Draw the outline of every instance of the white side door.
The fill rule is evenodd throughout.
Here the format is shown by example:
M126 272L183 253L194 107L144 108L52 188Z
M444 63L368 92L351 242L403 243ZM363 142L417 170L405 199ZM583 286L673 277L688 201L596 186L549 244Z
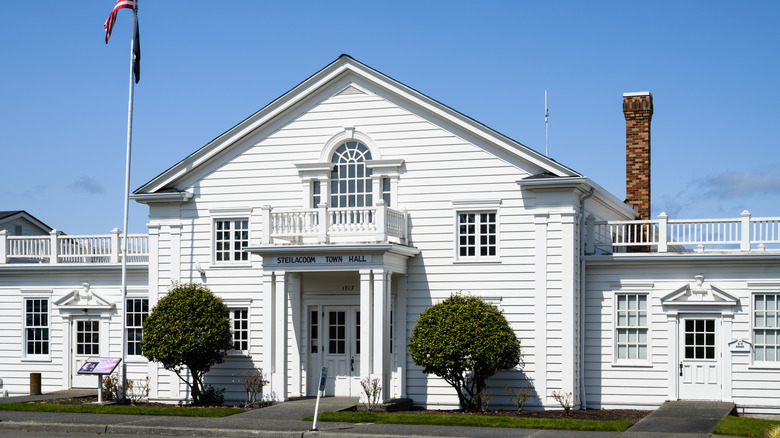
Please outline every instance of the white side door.
M80 318L71 320L71 388L98 388L98 377L94 375L78 374L78 371L89 356L100 356L100 320L97 318L86 319Z
M680 349L679 356L679 398L693 400L721 400L721 379L720 375L721 361L720 334L720 315L680 315L678 328Z

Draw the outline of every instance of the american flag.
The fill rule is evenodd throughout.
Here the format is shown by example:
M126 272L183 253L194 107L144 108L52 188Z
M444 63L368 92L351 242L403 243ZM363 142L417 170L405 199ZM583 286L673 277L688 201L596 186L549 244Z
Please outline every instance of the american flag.
M106 32L105 42L107 44L111 35L113 27L115 23L117 16L118 11L124 8L128 8L132 9L136 7L135 0L117 0L117 1L109 16L104 24L104 29Z

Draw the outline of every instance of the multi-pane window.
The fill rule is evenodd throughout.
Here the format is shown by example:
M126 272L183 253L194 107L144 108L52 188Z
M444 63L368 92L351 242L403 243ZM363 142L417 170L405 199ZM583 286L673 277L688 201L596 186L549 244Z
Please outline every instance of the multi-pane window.
M617 301L616 318L616 341L617 359L647 360L648 356L648 341L647 336L648 332L647 311L647 295L641 294L619 294L615 296Z
M319 314L317 310L311 310L310 339L310 352L314 354L318 353L319 343Z
M248 308L237 308L229 310L231 328L233 345L233 350L246 353L248 351L249 335L249 331Z
M25 349L26 355L48 355L50 342L49 331L49 299L25 299Z
M314 208L318 207L321 202L321 182L317 180L316 180L312 182L312 200L313 206Z
M331 174L330 206L335 208L371 206L373 204L372 197L372 170L366 166L366 161L371 160L371 153L364 144L357 141L347 141L336 149L333 155L332 162L335 166Z
M331 311L327 313L329 317L328 324L328 352L331 354L346 354L346 312L342 311Z
M248 246L249 238L248 220L244 219L232 219L228 220L215 220L215 262L231 262L244 261L248 260L248 254L243 249Z
M753 325L754 337L754 353L756 361L770 361L775 362L780 361L780 307L778 304L780 301L780 294L758 294L754 296L754 321Z
M684 326L684 359L715 359L715 319L686 319Z
M100 332L99 328L100 322L97 320L78 320L76 323L76 340L75 344L76 348L76 354L81 355L100 355Z
M497 233L496 212L463 212L458 214L458 253L459 257L495 257L497 254Z
M127 306L126 313L127 345L127 355L142 355L141 342L143 331L143 323L149 312L149 302L147 298L130 298L125 301Z

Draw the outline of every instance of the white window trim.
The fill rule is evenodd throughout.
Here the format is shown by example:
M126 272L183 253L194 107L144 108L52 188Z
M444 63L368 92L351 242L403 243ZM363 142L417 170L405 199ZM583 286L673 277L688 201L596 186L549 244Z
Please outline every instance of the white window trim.
M757 361L755 358L755 297L761 295L773 294L780 297L780 282L754 282L747 285L751 293L750 298L750 310L749 314L750 322L750 341L752 345L750 356L750 362L749 369L770 369L775 370L780 369L780 361Z
M500 199L480 199L478 200L455 200L451 201L453 210L453 240L454 244L453 253L455 263L501 263L501 219L500 206L502 202ZM460 247L459 220L459 214L464 213L491 213L495 211L496 235L496 252L495 256L461 256L459 251Z
M611 326L611 331L612 359L611 366L616 368L623 367L652 367L653 347L652 349L653 331L652 317L653 313L652 295L653 283L621 283L612 284L612 306L611 313L612 317ZM617 324L617 297L620 295L643 295L647 297L647 323L646 327L647 333L647 352L646 359L618 359Z
M249 207L245 208L229 208L209 209L211 233L210 255L211 267L218 268L243 267L247 267L251 266L251 260L248 255L247 260L233 261L216 261L216 222L229 220L233 221L240 220L246 220L248 233L247 246L251 246L252 232L252 216L253 208ZM203 266L203 268L209 268L209 266Z
M247 347L247 351L231 349L227 350L227 356L229 357L252 358L251 350L252 328L252 306L251 308L252 298L246 299L223 298L223 303L228 307L228 311L239 309L247 309L247 333L248 331ZM231 345L232 343L232 325L231 326ZM231 323L232 324L232 316L229 316Z
M148 294L132 294L128 294L125 298L125 303L122 305L127 306L126 300L146 299L148 303L148 310L147 317L151 314L152 306L151 300L148 296ZM146 360L145 356L141 355L132 355L128 353L127 360L128 363L142 362ZM125 338L125 342L129 342L126 336ZM128 328L125 323L125 330L129 329ZM130 351L127 348L126 351Z
M21 362L51 362L53 328L52 313L53 299L52 301L53 290L21 290L21 343L20 358ZM26 307L25 303L27 299L44 299L48 300L47 312L48 312L47 318L49 333L49 353L44 355L27 355L27 349L26 326Z

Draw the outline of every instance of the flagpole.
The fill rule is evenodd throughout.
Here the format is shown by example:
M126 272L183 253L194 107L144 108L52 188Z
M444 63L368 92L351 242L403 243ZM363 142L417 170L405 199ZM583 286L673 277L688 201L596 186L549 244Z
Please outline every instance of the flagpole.
M124 207L123 228L121 269L122 313L121 327L122 331L122 364L120 382L121 386L120 399L126 401L127 364L126 366L127 350L127 335L126 326L127 304L127 252L129 212L129 202L132 136L133 111L134 89L134 53L136 37L138 0L135 1L133 12L130 53L130 62L128 114L126 156L124 199Z

